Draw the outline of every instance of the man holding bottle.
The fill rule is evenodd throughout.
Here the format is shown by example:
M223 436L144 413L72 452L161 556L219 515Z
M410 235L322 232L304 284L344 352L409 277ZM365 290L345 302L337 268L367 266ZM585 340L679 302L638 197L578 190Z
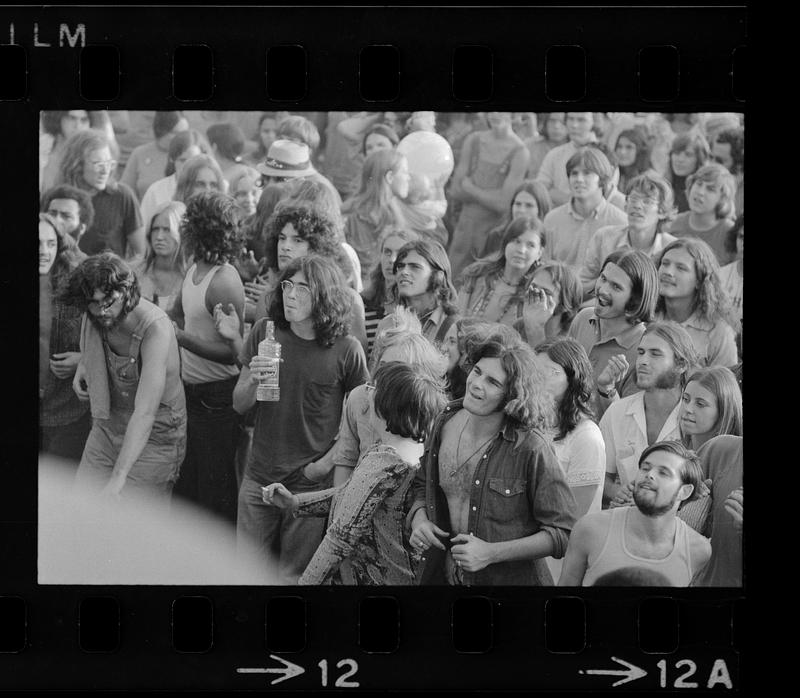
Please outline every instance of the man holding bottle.
M252 543L263 556L275 558L278 565L278 577L283 584L295 584L325 534L325 516L296 518L290 512L265 504L262 499L261 487L280 481L293 493L318 489L321 483L311 464L331 448L337 433L345 394L369 379L365 355L359 342L349 334L351 297L341 273L332 261L314 254L293 260L283 272L272 301L268 316L255 324L240 354L242 369L233 396L234 409L242 414L257 404L251 458L247 465L238 498L237 538L243 543ZM266 338L268 322L274 322L274 339L281 347L278 375L279 400L256 401L258 384L275 371L275 358L259 354L258 345Z

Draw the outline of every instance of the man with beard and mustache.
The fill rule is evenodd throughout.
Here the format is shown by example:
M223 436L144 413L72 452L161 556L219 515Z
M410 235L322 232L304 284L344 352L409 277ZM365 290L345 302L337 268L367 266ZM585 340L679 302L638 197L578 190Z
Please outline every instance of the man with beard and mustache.
M649 445L662 440L681 439L678 420L679 407L687 376L699 363L691 337L683 327L671 321L663 321L649 324L638 345L636 363L636 384L640 391L612 403L599 422L606 449L606 480L603 497L604 505L618 505L630 503L632 488L640 455Z
M678 508L695 498L703 478L698 456L678 441L662 441L649 446L641 455L633 490L633 505L586 515L573 528L558 586L591 586L599 577L619 569L633 567L659 573L668 580L670 586L688 587L693 576L705 566L711 554L711 543L677 516Z
M71 273L63 295L63 301L84 311L80 341L81 357L73 382L73 388L80 399L90 401L93 425L84 449L77 475L78 482L101 489L103 494L126 497L139 493L168 502L184 455L186 439L186 412L184 390L181 382L178 346L172 323L162 309L141 297L138 281L132 268L114 253L106 252L87 258Z

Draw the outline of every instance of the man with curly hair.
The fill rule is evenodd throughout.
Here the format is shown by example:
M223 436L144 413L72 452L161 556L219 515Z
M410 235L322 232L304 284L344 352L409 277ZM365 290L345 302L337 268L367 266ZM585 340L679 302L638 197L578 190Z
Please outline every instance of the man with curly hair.
M241 415L256 406L251 456L245 470L238 498L237 538L242 545L253 545L264 558L277 560L278 579L284 584L295 584L321 542L325 528L325 518L294 518L291 513L266 504L262 498L261 488L280 481L290 492L306 492L325 488L306 467L330 450L337 435L345 394L369 379L365 355L360 343L348 333L352 300L342 274L333 260L316 254L306 255L289 261L282 271L269 308L269 318L261 318L253 327L240 354L242 369L234 393L234 407ZM269 358L258 356L258 344L266 337L266 322L274 321L274 337L282 345L282 359L279 371L280 401L256 402L256 387L269 367Z
M237 350L242 342L224 338L216 329L215 316L235 313L241 320L244 309L244 288L238 273L230 261L238 254L241 244L235 199L219 192L206 192L190 197L181 225L181 238L195 261L187 272L171 312L176 324L177 339L181 348L182 376L185 387L189 422L186 457L175 493L208 509L233 524L236 518L237 492L235 456L240 430L240 418L233 408L233 391L238 378Z
M414 501L406 518L411 528L410 543L422 557L417 579L423 584L480 585L554 585L545 557L563 557L575 518L575 501L550 442L542 430L547 407L544 395L544 378L536 362L533 350L521 341L510 344L491 339L470 349L468 358L469 371L464 398L450 403L438 418L426 445L426 456L414 483Z
M102 253L84 260L70 276L62 297L63 302L84 311L80 341L81 357L72 383L78 399L90 401L93 424L83 452L77 475L78 481L101 488L105 495L126 497L143 492L162 501L168 501L184 455L186 435L186 406L180 372L179 352L174 332L164 311L141 297L137 278L129 265L113 253Z

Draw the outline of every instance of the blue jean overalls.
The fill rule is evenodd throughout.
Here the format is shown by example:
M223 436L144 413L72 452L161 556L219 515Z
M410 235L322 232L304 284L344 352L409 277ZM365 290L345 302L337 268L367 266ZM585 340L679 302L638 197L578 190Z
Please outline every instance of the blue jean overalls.
M110 395L110 417L106 419L95 419L83 453L77 476L79 481L89 479L102 486L107 482L121 449L127 427L134 410L136 394L139 382L139 358L142 339L150 324L157 321L169 322L168 317L157 306L153 306L133 331L127 356L118 356L104 339L103 345L105 353ZM129 472L121 495L138 491L169 497L185 454L186 440L186 411L185 398L178 366L172 373L176 386L170 383L170 373L147 443Z

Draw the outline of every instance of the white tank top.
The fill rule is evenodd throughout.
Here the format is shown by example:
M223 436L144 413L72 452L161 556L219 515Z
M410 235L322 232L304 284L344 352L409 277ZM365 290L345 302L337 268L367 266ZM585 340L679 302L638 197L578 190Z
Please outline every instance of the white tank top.
M628 515L634 506L625 506L611 509L611 519L606 540L600 553L593 563L588 567L583 580L583 586L591 586L598 578L607 573L628 567L645 568L664 575L669 581L669 586L688 587L692 577L691 558L688 537L688 526L684 521L676 517L676 528L672 551L666 558L656 559L640 557L629 552L625 544L624 535Z
M192 281L197 265L193 264L186 274L182 286L182 304L185 322L184 327L187 333L209 341L219 341L220 337L215 328L213 317L206 308L206 293L212 280L222 265L214 266L197 285ZM222 364L202 357L181 347L182 369L182 380L188 384L197 384L223 380L238 375L239 370L235 364Z

